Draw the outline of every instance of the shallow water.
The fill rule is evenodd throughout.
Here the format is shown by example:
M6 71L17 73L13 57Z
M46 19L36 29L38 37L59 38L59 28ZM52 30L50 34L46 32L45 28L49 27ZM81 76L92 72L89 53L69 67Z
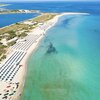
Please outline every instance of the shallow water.
M46 36L41 42L35 53L32 54L28 62L28 69L25 87L24 90L21 100L100 100L100 78L99 80L100 72L100 52L99 54L100 48L100 27L99 29L100 24L98 20L100 20L100 16L98 15L85 15L87 16L79 15L73 15L71 16L65 16L61 17L56 25L47 32ZM49 42L52 42L58 53L54 53L46 54L48 47Z

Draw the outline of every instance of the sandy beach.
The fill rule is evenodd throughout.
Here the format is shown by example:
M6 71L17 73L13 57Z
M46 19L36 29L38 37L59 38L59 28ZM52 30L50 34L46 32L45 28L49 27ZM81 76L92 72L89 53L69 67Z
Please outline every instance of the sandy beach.
M23 76L22 78L20 77L20 83L22 83L22 84L19 89L19 91L16 98L18 98L15 100L19 100L18 99L19 92L20 94L23 90L23 89L25 82L25 78L27 74L27 67L28 69L27 63L28 59L30 56L35 50L38 46L41 40L44 36L44 33L45 35L47 30L48 30L55 25L60 17L66 15L80 14L88 14L86 13L64 13L56 15L53 19L52 19L47 22L46 23L47 27L49 24L49 27L48 27L43 30L42 30L38 27L31 32L30 34L37 34L35 33L41 34L41 36L37 41L37 43L33 44L29 49L27 52L27 53L21 62L21 66L22 64L24 68L23 69L23 73L20 73L22 74L18 76Z
M25 55L21 61L19 65L21 65L22 66L18 72L17 73L12 82L14 83L19 82L20 83L18 89L17 88L16 92L10 100L19 100L24 88L25 81L27 74L27 70L28 68L27 63L28 59L33 52L35 51L38 46L40 42L43 38L43 36L44 38L47 30L48 30L55 25L60 17L66 15L82 14L88 14L86 13L72 13L68 12L70 13L62 13L57 15L52 19L46 22L42 25L38 27L37 27L30 32L29 35L35 34L36 35L40 35L40 36L36 41L36 42L32 44L28 50L27 50ZM6 87L4 86L6 85L2 86L2 90Z

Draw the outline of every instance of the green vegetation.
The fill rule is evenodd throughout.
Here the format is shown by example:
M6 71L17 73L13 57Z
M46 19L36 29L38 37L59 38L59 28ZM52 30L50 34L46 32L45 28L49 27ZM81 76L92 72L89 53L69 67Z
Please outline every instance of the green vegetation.
M8 32L9 36L8 35L7 40L13 39L13 38L17 36L15 31L12 30Z
M9 42L8 45L9 47L14 45L16 42L17 41L11 41L13 42Z
M41 14L41 12L37 10L7 10L9 9L1 11L0 10L0 14L5 14L18 13L37 13ZM1 4L1 6L7 6L7 4L5 5Z
M45 14L44 14L40 16L33 19L33 21L40 23L42 22L43 23L53 18L56 14L53 14L47 13Z
M22 37L20 38L27 36L27 33L23 32L17 36L20 37Z
M6 58L5 54L6 52L7 46L5 46L1 44L0 45L0 61Z
M4 59L6 59L6 55L2 55L0 58L0 62L1 61Z
M0 6L6 6L8 4L0 4Z
M16 25L20 25L21 24L17 22Z
M6 27L0 29L0 61L5 58L6 58L5 54L6 54L9 47L14 45L16 42L16 40L12 41L7 43L7 46L3 46L5 45L1 42L3 40L1 39L6 39L6 41L10 40L16 37L19 39L20 38L25 38L23 37L27 36L28 32L30 32L30 31L38 26L38 23L43 23L53 18L56 14L52 14L47 13L43 14L35 18L29 20L27 21L33 23L36 22L36 23L31 25L27 24L23 23L25 22L17 23L16 23L13 25Z

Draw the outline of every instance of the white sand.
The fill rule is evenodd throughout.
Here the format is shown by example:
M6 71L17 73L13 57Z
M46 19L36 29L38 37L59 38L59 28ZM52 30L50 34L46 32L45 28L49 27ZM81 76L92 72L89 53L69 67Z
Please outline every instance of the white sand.
M20 77L20 84L22 82L23 85L21 86L19 90L19 91L23 90L23 87L22 86L24 86L25 79L27 71L27 66L28 68L27 63L28 59L32 53L33 51L34 53L34 50L38 47L38 43L39 44L41 40L44 36L43 34L46 34L46 31L55 25L60 17L66 15L70 15L81 14L85 15L83 14L88 14L86 13L72 13L68 12L70 13L63 13L56 16L52 19L47 22L46 23L47 27L49 24L49 27L48 27L43 30L42 30L38 27L31 32L31 34L42 34L41 37L36 41L38 42L34 44L28 49L27 53L23 59L21 63L22 66L23 64L23 73L22 73L18 76L23 76L23 78ZM18 98L16 99L18 100ZM17 77L17 79L18 79L18 78Z
M16 93L11 100L19 100L20 96L18 96L22 93L25 81L27 70L28 67L27 64L28 59L32 53L33 51L34 53L34 51L38 46L38 45L43 37L45 36L43 35L47 33L45 32L56 24L59 18L60 17L65 15L69 15L82 14L88 14L86 13L63 13L58 15L57 15L52 19L45 23L45 26L43 25L36 28L29 33L30 34L41 34L40 38L38 38L36 43L33 43L31 47L28 49L26 54L20 63L21 66L22 64L22 66L16 75L13 80L13 82L19 82L20 84L18 89ZM3 87L4 86L0 87L1 88L2 88L2 91L5 87L6 86Z

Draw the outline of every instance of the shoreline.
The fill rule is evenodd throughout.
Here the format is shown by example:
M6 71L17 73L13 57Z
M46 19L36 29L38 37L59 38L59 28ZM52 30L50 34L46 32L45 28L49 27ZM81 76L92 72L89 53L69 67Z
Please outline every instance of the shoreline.
M17 89L16 93L11 100L20 100L20 97L23 92L25 85L26 78L27 74L28 64L27 66L28 60L29 58L32 53L36 51L35 50L38 48L38 44L39 45L41 40L45 37L46 32L51 28L58 22L59 18L65 15L80 15L78 14L82 15L86 15L89 13L80 13L76 12L78 13L67 12L65 13L60 13L55 16L55 17L50 20L46 22L45 23L45 24L40 27L40 26L37 27L30 32L29 35L33 35L33 34L37 35L37 34L41 36L36 40L36 43L33 43L28 50L27 50L25 55L19 64L20 65L24 66L23 67L22 66L20 70L15 77L13 82L14 82L18 81L20 84L18 90Z
M27 70L28 66L27 68L28 65L27 65L29 57L30 57L33 52L35 52L35 51L38 47L40 43L40 42L44 37L44 35L43 35L37 40L37 44L34 45L34 44L31 46L27 52L27 53L23 59L20 64L23 64L25 68L24 77L22 85L24 87L22 87L18 90L22 90L20 93L22 94L23 90L24 90L25 82L27 74ZM54 20L55 20L55 24L54 22L53 25L49 27L45 30L46 31L42 33L45 34L46 34L46 32L56 24L60 16L59 14L58 16L56 16L52 19L47 22L48 23ZM16 97L13 99L19 100L20 100L20 99L19 95L17 93L18 97ZM58 18L55 18L56 17ZM37 26L37 28L38 28L38 27ZM41 32L40 31L40 33L41 33ZM28 53L28 51L29 51L29 52Z
M3 29L11 26L17 24L15 23L20 23L20 24L26 21L31 20L37 17L43 15L41 14L40 14L35 17L27 19L14 23L12 23L12 24L1 27L0 28L1 29ZM37 14L36 12L35 14ZM24 12L24 14L25 14L25 13Z
M8 6L12 4L1 4L0 7Z
M35 13L39 14L43 13L38 10L21 10L23 9L15 10L11 10L7 9L9 10L4 11L6 10L0 12L0 15L11 14L34 14Z
M21 94L23 92L25 84L27 74L28 64L27 64L30 57L32 53L36 52L35 51L38 47L40 43L40 41L46 36L42 36L37 40L37 44L33 47L33 44L29 49L31 50L28 50L26 55L25 58L24 57L21 63L23 63L25 68L24 78L23 82L23 86ZM75 14L73 15L77 14L81 14L85 15L89 13L59 13L61 14L57 15L52 19L48 21L48 23L53 21L54 22L53 25L52 25L44 31L44 33L45 35L47 31L51 28L58 22L59 18L65 15L71 15ZM16 98L19 100L21 99ZM20 98L20 97L19 96L19 98Z

